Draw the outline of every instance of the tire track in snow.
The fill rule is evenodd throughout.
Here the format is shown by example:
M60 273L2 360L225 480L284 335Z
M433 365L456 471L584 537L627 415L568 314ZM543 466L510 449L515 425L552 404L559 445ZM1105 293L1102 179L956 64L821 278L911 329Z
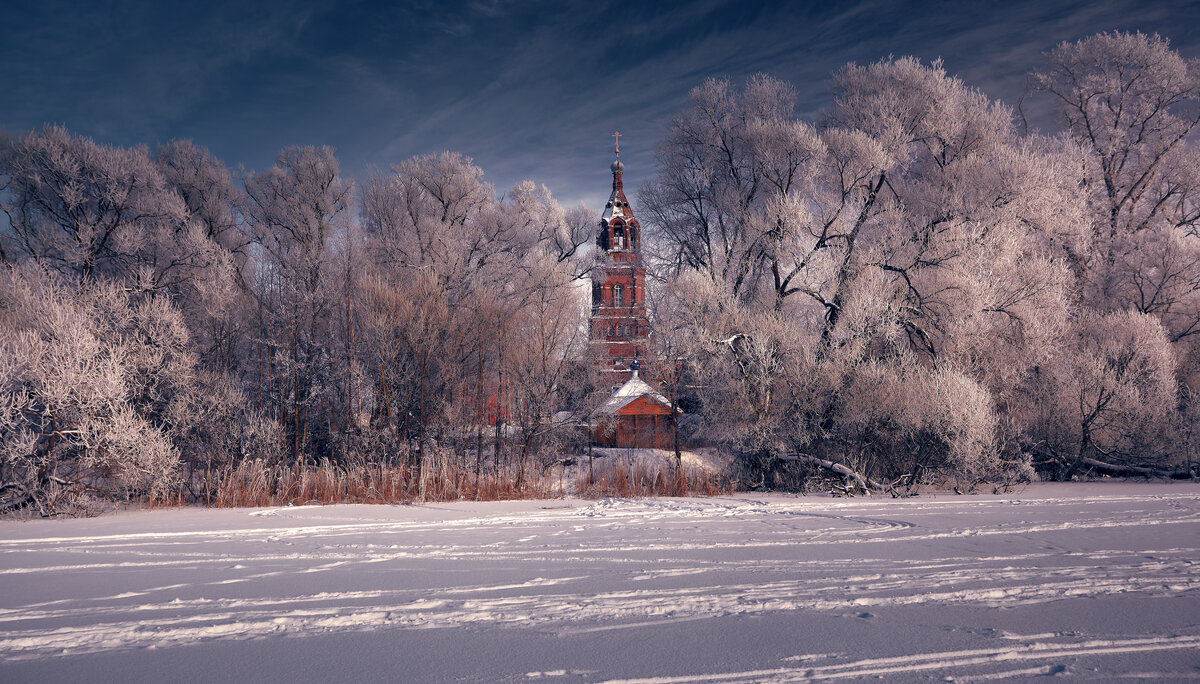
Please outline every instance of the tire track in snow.
M957 606L1000 608L1131 594L1141 597L1193 597L1200 586L1195 532L1200 516L1195 495L1044 500L852 501L810 500L611 500L571 509L434 521L336 522L302 520L318 511L277 509L255 517L286 523L230 529L53 536L0 540L0 596L0 659L15 661L154 647L184 646L211 640L313 636L325 633L469 627L529 629L563 635L644 628L730 616L788 612L845 615L870 607ZM1103 643L1132 652L1196 647L1191 636L1064 643L1046 634L1033 640L1046 660L1005 655L1029 650L1023 645L831 664L711 674L713 681L803 678L867 677L928 669L966 669L1098 655ZM92 595L14 605L16 582L105 587ZM504 571L494 584L480 584L475 573ZM1086 533L1094 547L1082 550L1064 548ZM1006 670L1015 676L1043 672L1036 667ZM1139 547L1143 539L1150 548L1109 548L1125 541ZM293 594L262 595L295 586ZM455 586L453 577L477 578ZM1051 550L1027 552L1051 542Z
M1148 637L1121 639L1095 639L1076 643L1050 642L1036 642L1017 648L974 649L861 660L835 665L780 668L721 673L701 673L679 676L605 680L609 684L674 684L682 682L738 682L795 681L817 679L853 679L901 675L916 672L950 670L1033 661L1051 661L1082 657L1107 657L1131 653L1200 648L1200 635L1174 635L1162 637ZM997 673L1004 676L1053 675L1066 669L1031 668L1022 670ZM974 675L968 673L961 676L969 681Z
M1094 597L1135 592L1144 596L1173 596L1200 589L1200 580L1167 563L1155 575L1103 578L1121 567L1059 580L998 586L988 582L992 569L954 575L948 587L944 576L896 578L891 584L870 576L825 580L791 580L761 583L583 593L518 595L490 598L475 596L461 597L462 593L545 587L582 582L586 577L571 577L492 586L422 590L380 590L266 598L197 599L75 609L10 611L0 614L0 623L69 620L82 625L0 631L0 658L14 660L150 647L179 646L211 639L242 639L269 636L301 636L318 632L457 627L482 624L550 627L562 634L574 633L572 625L586 623L585 632L627 629L629 620L672 620L793 611L837 612L860 609L931 604L974 604L992 607L1014 607L1071 598ZM133 619L95 622L117 615ZM954 584L980 584L955 590ZM1032 569L1024 576L1031 580L1038 574ZM395 603L396 598L424 596Z

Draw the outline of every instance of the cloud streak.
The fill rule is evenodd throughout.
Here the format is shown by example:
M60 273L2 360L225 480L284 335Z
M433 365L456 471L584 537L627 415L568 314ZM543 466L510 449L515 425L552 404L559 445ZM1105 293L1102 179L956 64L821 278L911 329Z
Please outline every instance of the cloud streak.
M612 130L622 130L628 182L634 188L653 173L653 149L675 113L686 105L688 91L707 77L743 78L762 71L795 84L800 114L813 117L828 104L829 75L846 61L870 62L891 54L944 59L948 71L1015 106L1027 71L1057 42L1111 29L1161 32L1187 57L1200 53L1200 41L1177 28L1200 21L1200 9L1169 2L1018 2L1001 6L867 1L849 5L704 0L679 8L614 0L577 6L540 0L404 4L310 1L265 5L230 2L190 6L159 3L8 3L0 11L0 89L7 96L0 127L16 134L54 121L106 142L128 144L191 137L232 164L262 169L287 144L333 144L348 174L361 175L367 166L386 167L413 155L451 149L472 156L501 191L526 177L547 184L562 200L597 205L605 197Z

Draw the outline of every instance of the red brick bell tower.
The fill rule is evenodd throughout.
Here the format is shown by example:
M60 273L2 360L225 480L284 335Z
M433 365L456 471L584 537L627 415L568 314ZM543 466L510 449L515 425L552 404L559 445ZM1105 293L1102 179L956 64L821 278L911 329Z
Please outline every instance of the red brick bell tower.
M601 263L594 273L590 336L593 354L601 382L617 387L631 377L630 365L636 357L644 367L647 359L649 328L646 305L645 270L640 256L641 238L640 224L635 218L623 190L622 175L625 166L619 161L619 133L617 133L616 159L612 164L612 192L603 212L597 237L597 246L601 253Z

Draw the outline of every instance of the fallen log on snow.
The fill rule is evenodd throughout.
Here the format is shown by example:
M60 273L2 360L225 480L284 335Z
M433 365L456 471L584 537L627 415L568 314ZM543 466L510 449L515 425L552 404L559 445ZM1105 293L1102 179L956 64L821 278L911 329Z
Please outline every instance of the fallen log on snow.
M873 490L879 492L887 491L887 487L866 477L842 464L805 454L791 454L778 457L780 460L794 462L806 463L818 466L839 474L846 478L854 480L865 491Z
M1148 477L1157 477L1175 479L1185 479L1193 477L1190 471L1169 471L1136 466L1111 464L1088 457L1080 457L1078 462L1116 474L1130 474Z

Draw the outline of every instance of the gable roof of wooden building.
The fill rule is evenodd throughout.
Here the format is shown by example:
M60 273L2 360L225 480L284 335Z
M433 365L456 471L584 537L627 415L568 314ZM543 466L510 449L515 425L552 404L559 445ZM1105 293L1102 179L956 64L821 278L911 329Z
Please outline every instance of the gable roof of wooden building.
M592 417L602 417L618 415L671 415L671 402L639 378L636 368L627 382L620 387L599 407L592 412Z

